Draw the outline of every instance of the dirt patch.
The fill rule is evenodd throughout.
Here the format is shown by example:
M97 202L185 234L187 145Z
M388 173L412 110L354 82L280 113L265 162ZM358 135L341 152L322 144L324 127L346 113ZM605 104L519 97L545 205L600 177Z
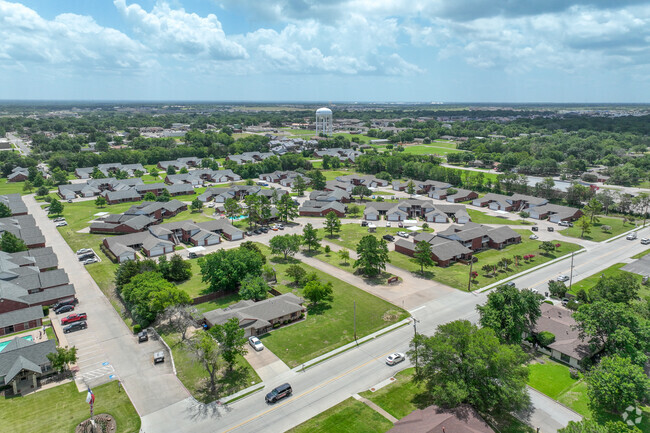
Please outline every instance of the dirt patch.
M111 415L107 414L99 414L94 416L95 430L93 430L92 425L90 419L85 420L78 425L75 430L75 433L112 433L116 432L116 421Z

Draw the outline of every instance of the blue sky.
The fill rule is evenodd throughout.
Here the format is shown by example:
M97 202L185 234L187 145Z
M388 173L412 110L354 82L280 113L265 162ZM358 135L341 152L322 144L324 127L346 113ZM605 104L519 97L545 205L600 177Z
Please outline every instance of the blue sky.
M650 0L238 0L40 0L0 1L0 99L278 101L561 102L650 102Z

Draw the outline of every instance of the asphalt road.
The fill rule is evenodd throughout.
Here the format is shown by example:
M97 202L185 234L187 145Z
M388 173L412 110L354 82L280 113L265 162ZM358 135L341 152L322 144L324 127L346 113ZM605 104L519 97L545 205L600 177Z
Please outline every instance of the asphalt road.
M25 142L20 138L16 135L11 133L7 133L7 138L19 148L19 152L24 155L29 155L31 152L31 148L25 144Z

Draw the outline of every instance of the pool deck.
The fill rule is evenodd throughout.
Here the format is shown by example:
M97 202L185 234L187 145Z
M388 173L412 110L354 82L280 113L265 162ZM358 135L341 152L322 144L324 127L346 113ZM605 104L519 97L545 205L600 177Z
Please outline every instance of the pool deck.
M17 337L23 337L32 336L32 341L37 342L46 341L47 337L44 331L43 332L43 327L39 327L33 329L26 332L22 332L13 334L8 336L4 336L0 338L0 343L2 343L10 341Z

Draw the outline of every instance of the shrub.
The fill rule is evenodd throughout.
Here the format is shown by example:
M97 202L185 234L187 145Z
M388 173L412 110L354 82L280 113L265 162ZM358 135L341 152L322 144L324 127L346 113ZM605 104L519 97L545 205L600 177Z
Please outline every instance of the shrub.
M331 249L329 245L326 245L324 249L325 253L329 254L331 251Z
M133 330L134 334L139 334L137 333L141 332L142 328L140 324L136 324L133 326Z
M555 335L552 333L545 331L541 332L537 334L537 339L540 345L544 347L546 347L551 344L555 341Z
M575 299L571 299L567 304L566 307L571 310L574 311L576 311L579 307L581 304L577 301Z
M49 314L49 306L43 306L42 308L43 312L43 316L47 317Z
M552 305L554 304L553 301L549 300L545 300L542 302Z
M280 327L281 325L282 324L278 322L274 324L273 323L273 328L275 329Z
M578 370L574 368L571 368L569 372L572 379L576 380L580 379L580 374Z
M612 228L610 227L612 226L606 225L602 225L601 228L602 231L605 232L610 232Z

